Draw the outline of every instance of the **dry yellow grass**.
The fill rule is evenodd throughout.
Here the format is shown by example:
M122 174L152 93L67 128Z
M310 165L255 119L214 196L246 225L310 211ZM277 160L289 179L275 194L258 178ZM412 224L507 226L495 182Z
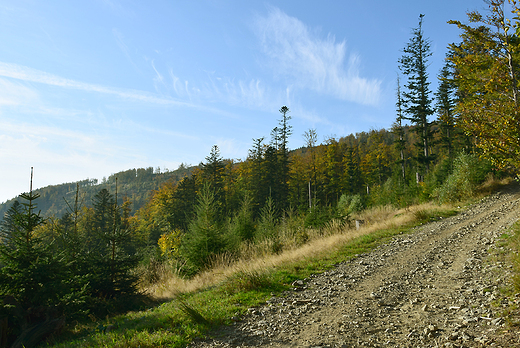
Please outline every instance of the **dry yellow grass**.
M488 175L485 181L477 189L479 198L488 195L493 192L497 190L500 186L501 187L505 186L511 183L514 179L511 177L507 177L503 179L497 179L494 175L490 174L491 175Z
M305 244L298 246L291 240L282 240L285 250L278 254L270 253L271 248L270 241L264 241L258 244L245 246L242 251L242 257L235 261L227 255L220 255L213 263L212 267L190 279L185 279L172 272L163 275L163 281L146 289L149 294L158 298L169 299L179 293L185 293L200 290L220 283L240 272L261 272L267 269L289 264L309 258L316 258L336 251L354 238L371 233L378 230L390 228L409 223L415 220L418 212L425 211L445 210L452 207L446 205L442 206L427 203L403 209L396 209L390 206L378 207L366 210L353 218L366 221L359 230L353 226L347 226L338 222L332 222L324 229L306 229L308 239ZM294 238L294 235L286 238Z

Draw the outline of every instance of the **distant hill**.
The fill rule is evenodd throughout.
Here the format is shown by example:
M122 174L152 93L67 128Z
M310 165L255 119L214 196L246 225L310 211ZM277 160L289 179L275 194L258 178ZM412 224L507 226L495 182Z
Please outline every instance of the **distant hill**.
M81 181L48 186L34 191L41 195L36 201L38 209L44 217L56 216L60 217L68 210L67 202L72 206L74 202L77 185L79 182L79 192L82 206L91 206L93 197L103 188L108 189L110 193L115 193L116 183L116 177L117 179L118 202L122 203L124 199L128 199L132 202L131 209L131 215L146 203L152 191L157 189L164 183L168 181L180 181L183 177L191 175L195 167L188 167L181 165L177 170L164 172L155 171L152 167L146 168L132 169L113 174L99 182L97 179L86 179ZM16 197L0 205L0 221L2 220L5 213L13 204L16 200L23 201Z

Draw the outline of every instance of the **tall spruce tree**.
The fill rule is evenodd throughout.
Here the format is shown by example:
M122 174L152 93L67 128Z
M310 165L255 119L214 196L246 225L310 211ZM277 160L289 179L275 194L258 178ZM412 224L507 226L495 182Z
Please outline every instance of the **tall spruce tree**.
M262 167L265 178L265 188L267 189L266 196L262 204L269 198L273 199L273 203L280 211L284 206L285 202L283 199L283 187L287 185L284 184L282 179L279 152L273 144L269 144L264 151L264 159Z
M311 172L309 178L309 209L312 209L313 204L315 206L317 202L317 177L316 156L315 149L317 142L318 135L315 129L310 129L304 133L305 144L308 150L311 154L311 167L312 165ZM313 203L311 196L313 192ZM310 186L312 182L312 187Z
M348 146L345 152L343 159L344 173L344 177L343 192L352 195L359 193L363 187L363 180L360 168L360 163L359 154L356 148L352 146Z
M433 159L430 151L431 141L433 136L431 125L429 118L433 113L431 93L429 86L427 67L428 67L428 59L431 55L430 45L430 41L424 37L422 25L424 15L421 14L419 18L419 24L417 28L413 29L413 35L406 47L403 49L404 54L399 60L399 67L403 74L408 78L403 95L404 110L414 127L415 132L419 135L419 141L416 145L418 149L417 158L419 179L429 171L429 166Z
M401 173L401 178L405 184L406 172L406 164L404 152L406 147L405 132L403 123L404 115L402 95L399 75L397 78L397 87L396 94L397 98L396 105L396 109L397 115L396 120L392 127L392 130L396 137L396 139L394 142L396 150L399 152L399 158L397 161L400 167Z
M102 189L95 197L93 201L94 217L93 231L87 232L88 239L86 244L90 244L82 259L82 272L89 275L90 285L90 290L94 296L101 299L108 298L113 298L119 295L132 295L136 293L138 277L132 272L139 262L139 258L133 247L130 232L123 222L121 208L117 202L117 178L116 181L116 196L112 195L106 189Z
M279 161L280 169L280 199L279 206L282 208L286 208L288 205L288 196L289 190L288 186L289 176L289 155L288 140L292 132L292 127L289 123L291 116L289 115L290 109L286 106L282 106L279 111L282 115L282 116L279 122L279 128L278 135L279 139L278 144Z
M104 251L106 244L104 239L106 234L112 230L114 224L115 208L116 205L114 197L106 188L102 188L92 199L93 211L93 219L91 228L87 229L85 245L88 253L92 253L98 255L105 252Z
M253 215L256 219L260 214L261 209L269 195L269 186L267 182L269 173L265 172L264 168L266 165L265 157L266 145L263 144L264 138L253 139L253 149L249 150L248 159L249 166L248 185L248 189L251 193Z
M165 206L168 212L168 221L172 229L179 229L183 231L187 231L189 223L193 216L196 203L196 174L184 177L176 186L171 199L166 202Z
M438 75L439 83L437 91L435 94L436 100L436 109L438 116L438 122L440 130L440 137L441 145L445 150L449 159L453 160L455 129L455 86L453 80L453 76L452 67L448 59Z

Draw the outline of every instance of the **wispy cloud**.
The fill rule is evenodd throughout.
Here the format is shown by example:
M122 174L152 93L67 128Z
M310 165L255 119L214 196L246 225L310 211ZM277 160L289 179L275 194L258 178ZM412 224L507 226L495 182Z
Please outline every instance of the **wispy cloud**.
M34 166L37 173L35 180L35 187L40 187L61 182L69 182L92 177L100 178L105 175L118 171L122 168L130 168L140 163L147 163L147 157L139 151L131 151L115 142L111 142L112 137L101 134L91 134L86 131L76 131L59 127L32 124L0 119L0 162L4 164L0 175L0 181L9 184L2 188L0 195L0 202L16 196L28 189L28 180L29 168Z
M36 150L46 147L50 147L57 144L56 148L60 150L59 152L75 151L86 152L99 155L106 155L107 149L101 144L105 144L109 138L97 135L91 135L85 132L74 131L70 129L40 125L33 125L21 122L0 121L0 125L3 139L10 139L14 142L17 141L25 141L29 144L29 138L33 150L26 153L28 155ZM4 152L0 152L0 158L7 154ZM45 159L51 160L52 156ZM12 153L19 153L19 151Z
M34 91L26 86L9 80L0 78L0 106L6 105L13 106L17 105L26 104L31 105L34 100L38 99L38 94Z
M191 101L198 100L209 102L224 103L254 109L273 110L281 103L278 92L277 94L259 79L241 80L219 75L213 71L206 71L207 80L199 81L199 85L183 80L175 74L172 68L168 68L170 82L165 82L164 76L153 65L156 75L154 78L154 84L162 84L167 87L173 94L179 98Z
M99 85L86 83L60 77L46 72L15 64L0 62L0 76L12 78L20 80L39 83L66 88L106 94L115 95L122 98L151 103L165 105L176 105L194 107L194 105L180 101L174 100L173 98L159 97L143 91L116 89Z
M151 63L153 69L156 75L155 76L153 79L155 89L158 93L160 89L160 86L165 86L164 82L164 78L162 74L158 71L156 67L155 68L154 60L152 60Z
M135 12L127 7L124 7L119 1L109 0L100 0L100 1L104 7L109 9L110 11L118 16L130 18L134 18L136 16Z
M240 80L236 81L230 78L217 76L215 73L208 73L209 82L208 82L205 90L208 97L211 96L212 99L219 100L225 100L228 104L239 105L252 108L263 108L267 106L271 107L271 100L276 99L273 94L261 80L257 79L252 79L248 81Z
M182 98L176 99L167 95L160 95L139 90L123 89L113 88L95 84L91 84L64 78L50 73L15 64L0 62L0 77L5 77L15 79L22 81L38 83L70 89L82 90L82 91L116 96L120 98L140 102L162 106L171 106L182 107L204 111L232 118L236 116L225 110L208 106L203 102L192 101L191 94L196 91L200 96L200 91L196 88L188 87L188 81L184 81L185 90L189 98ZM0 100L5 104L14 102L3 95ZM163 78L158 70L156 78ZM179 100L180 99L188 99L187 101ZM18 85L20 89L24 86Z
M139 69L130 55L128 46L123 35L117 28L112 28L112 33L116 42L117 45L123 53L127 59L137 72L141 73L140 69Z
M321 38L298 19L287 15L278 8L271 8L267 17L257 17L254 27L265 53L271 60L272 66L276 74L280 74L288 78L290 82L301 88L307 88L345 100L370 105L377 104L381 93L380 89L381 81L376 79L369 79L360 76L360 57L352 53L346 60L346 41L336 42L335 36L329 35L325 38Z

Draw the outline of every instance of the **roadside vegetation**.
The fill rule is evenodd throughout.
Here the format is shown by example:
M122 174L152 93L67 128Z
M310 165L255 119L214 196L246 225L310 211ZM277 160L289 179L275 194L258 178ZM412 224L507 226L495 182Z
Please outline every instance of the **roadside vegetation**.
M415 226L457 214L461 207L510 182L508 179L500 181L486 181L475 188L472 195L454 204L425 203L404 208L397 208L390 206L380 206L360 211L353 216L353 220L365 222L358 230L355 223L332 222L320 228L305 228L308 237L305 243L295 246L293 237L287 236L277 241L286 246L282 252L272 252L269 241L254 250L245 250L242 258L231 260L224 255L215 259L212 265L195 276L190 278L171 272L171 268L163 268L159 277L161 281L147 287L145 291L163 304L154 307L106 318L93 318L90 323L79 323L60 339L63 343L55 342L54 347L181 347L196 338L203 337L212 329L220 325L231 323L252 308L259 306L271 297L292 288L295 281L330 269L338 263L348 261L390 240L393 236L411 232Z
M54 347L182 347L196 337L202 337L211 329L223 324L229 324L252 308L262 304L271 297L291 288L294 281L305 278L312 274L324 272L338 263L349 260L387 241L395 235L407 233L416 225L456 214L457 209L447 205L423 204L405 209L381 208L363 212L361 216L366 220L365 225L358 230L354 227L343 226L341 229L333 225L316 230L309 230L309 240L303 245L277 254L267 253L263 256L250 257L233 262L229 262L224 259L216 260L216 264L192 279L185 279L172 274L164 274L162 282L147 290L166 302L154 308L103 319L87 324L79 324L70 331L68 338L64 343L56 343Z
M498 244L499 248L497 252L494 256L494 260L504 264L512 268L512 277L508 281L504 287L500 289L503 296L494 304L498 307L502 307L503 315L508 325L506 329L514 328L518 329L520 326L520 315L519 311L520 307L520 302L519 298L520 290L520 221L517 221L509 231L503 234L501 239Z

